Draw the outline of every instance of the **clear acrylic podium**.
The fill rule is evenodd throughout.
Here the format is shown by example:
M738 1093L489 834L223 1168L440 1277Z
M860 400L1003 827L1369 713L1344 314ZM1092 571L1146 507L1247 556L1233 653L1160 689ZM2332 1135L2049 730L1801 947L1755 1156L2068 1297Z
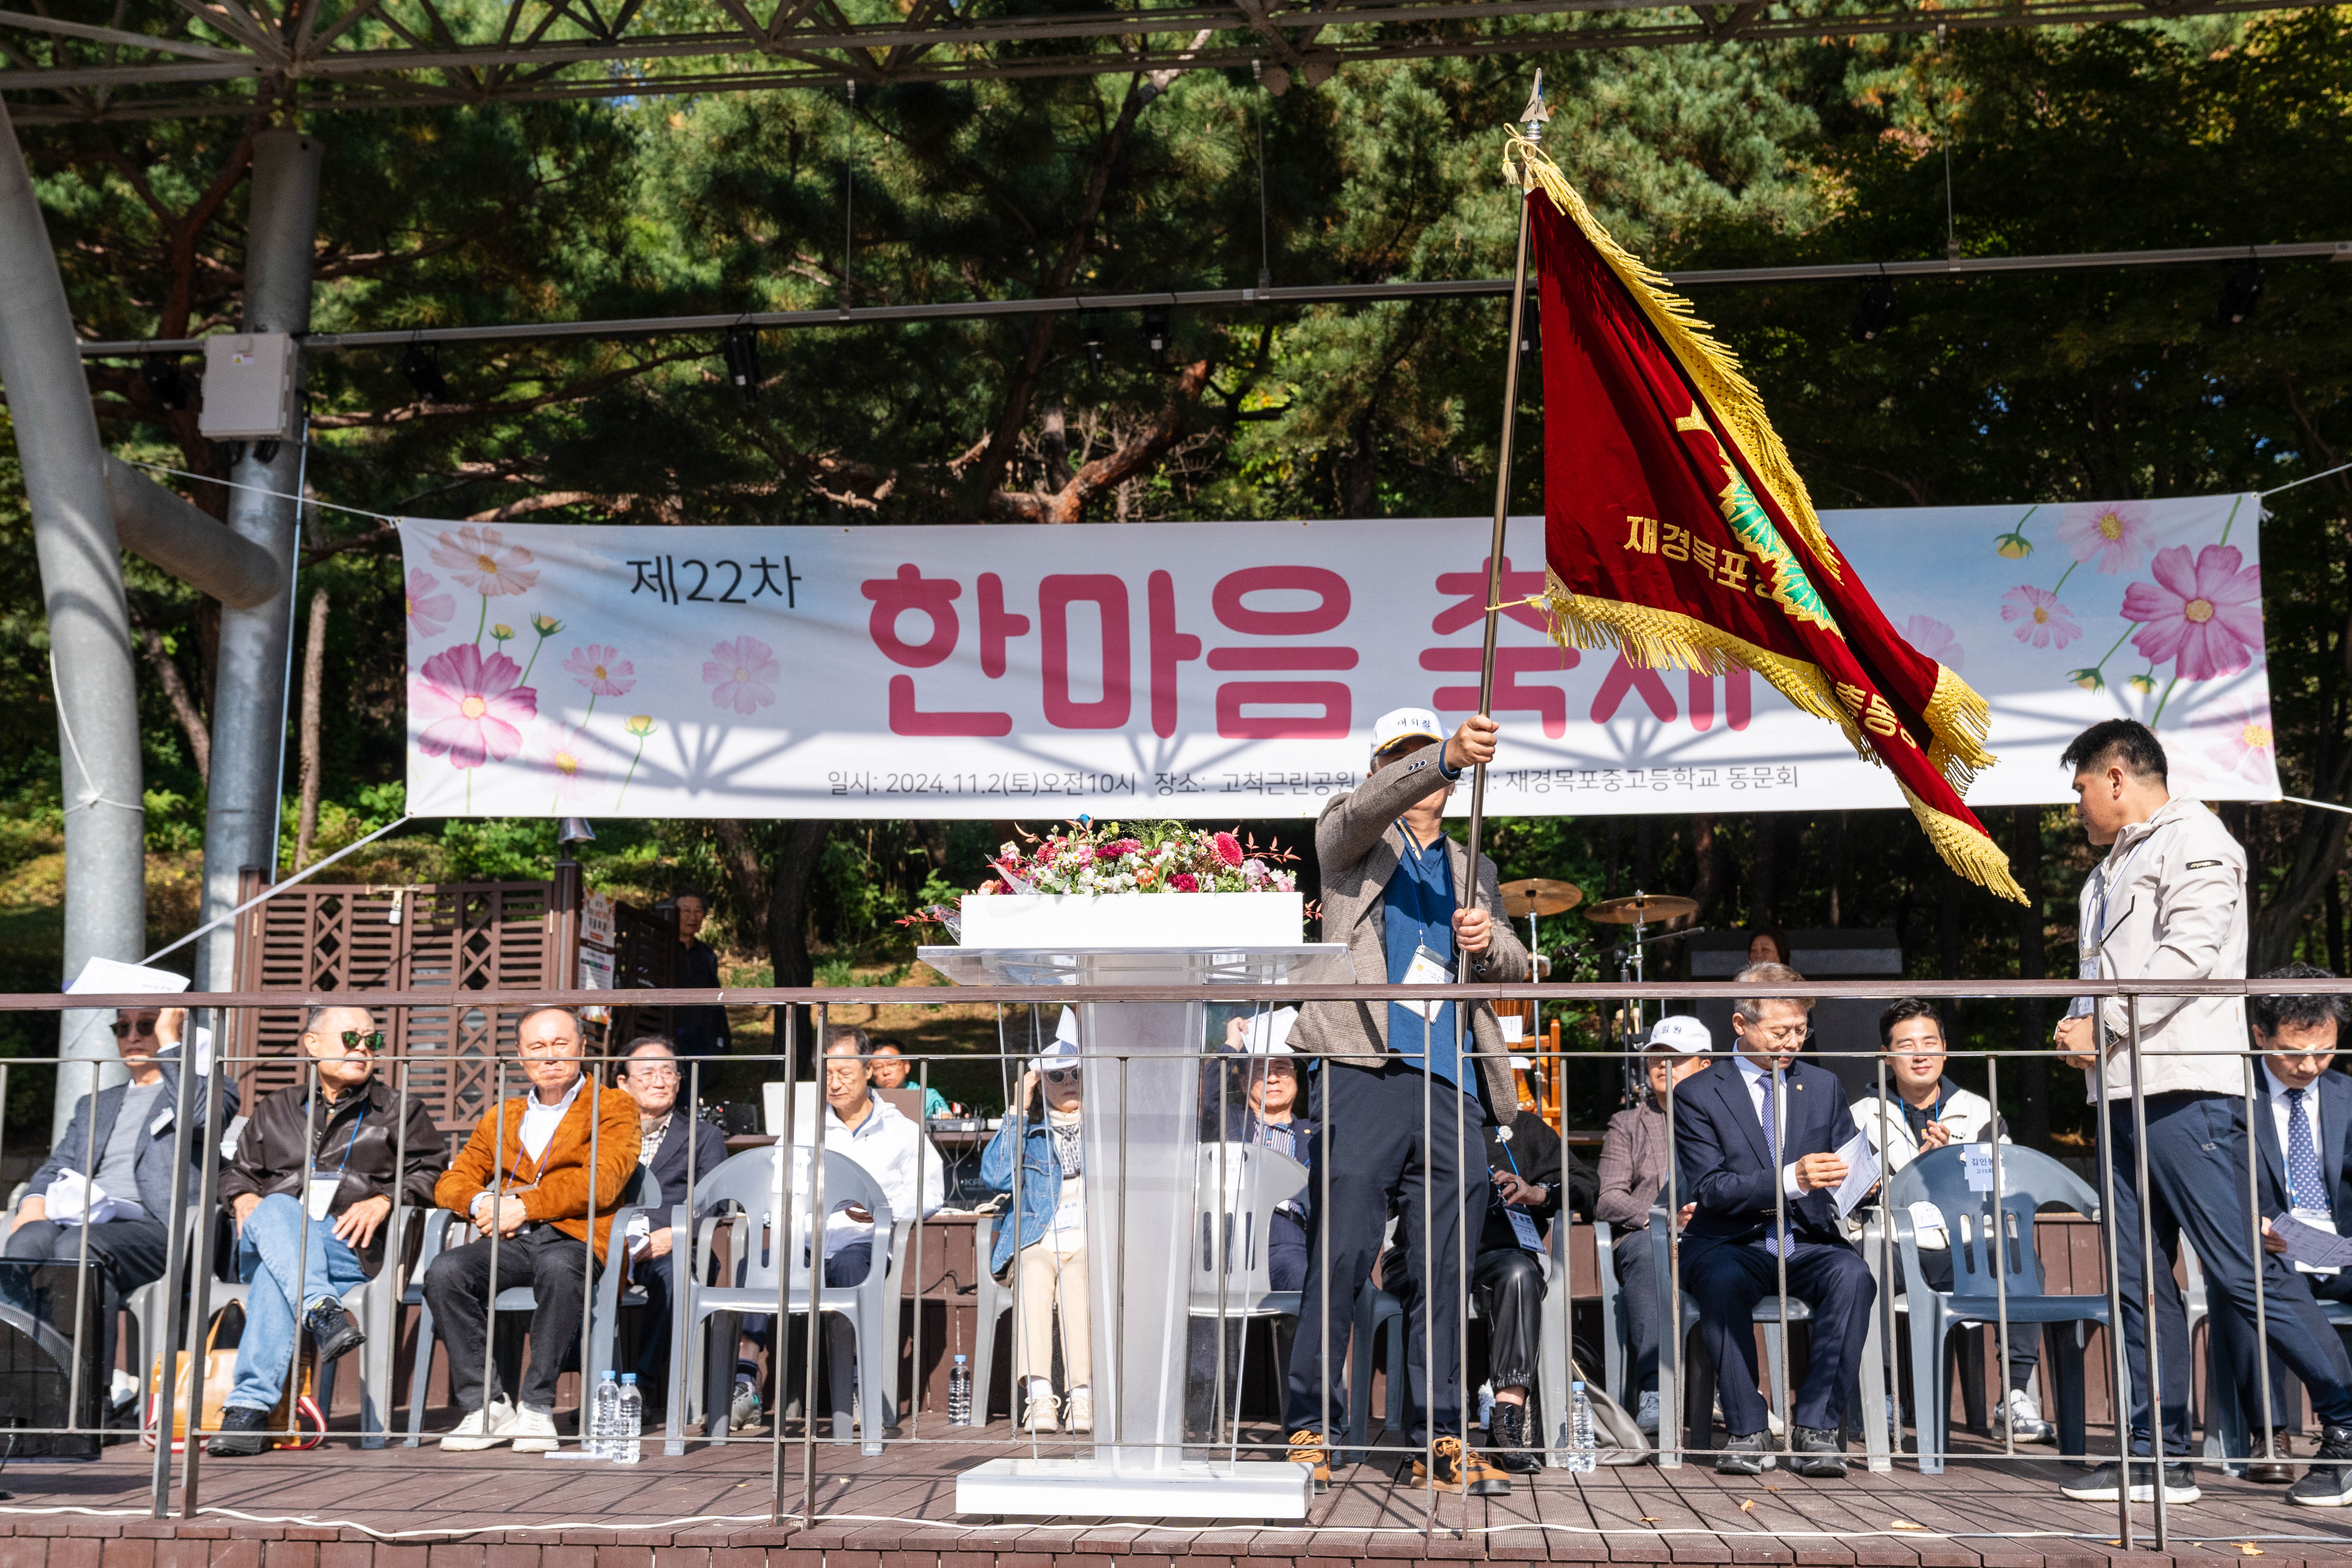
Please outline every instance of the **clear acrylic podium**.
M1184 1238L1196 1233L1194 1180L1208 1002L1256 1000L1250 992L1287 981L1347 981L1344 947L1330 943L1222 951L1205 948L1027 949L924 946L919 957L959 984L1202 986L1199 1001L1080 1005L1078 1039L1086 1066L1084 1139L1095 1419L1094 1458L994 1459L958 1475L957 1511L971 1515L1304 1519L1311 1491L1307 1467L1279 1462L1183 1459L1190 1279Z

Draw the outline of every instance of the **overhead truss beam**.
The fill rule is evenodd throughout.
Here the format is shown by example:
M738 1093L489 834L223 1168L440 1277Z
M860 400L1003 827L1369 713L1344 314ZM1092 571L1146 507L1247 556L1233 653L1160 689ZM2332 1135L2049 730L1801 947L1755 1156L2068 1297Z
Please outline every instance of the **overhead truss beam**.
M1937 9L1903 0L1186 0L1122 8L1029 8L1029 0L927 0L904 11L891 0L780 0L763 23L749 0L678 0L655 7L626 0L606 9L582 0L509 0L498 5L397 0L65 0L88 19L0 9L0 33L16 32L0 80L13 119L31 123L245 115L261 95L292 99L315 110L1004 79L1065 77L1312 63L1307 81L1354 61L2081 24L2277 10L2275 0L1958 0Z
M412 344L572 340L622 340L732 331L856 327L929 321L1112 312L1158 308L1186 310L1259 308L1496 296L1508 291L1510 279L1499 278L996 300L817 310L311 334L303 339L306 353L394 348ZM2352 240L2034 256L2001 256L1682 271L1666 275L1676 288L1828 283L1884 277L1906 279L2297 259L2352 262ZM82 342L85 359L201 353L203 338Z

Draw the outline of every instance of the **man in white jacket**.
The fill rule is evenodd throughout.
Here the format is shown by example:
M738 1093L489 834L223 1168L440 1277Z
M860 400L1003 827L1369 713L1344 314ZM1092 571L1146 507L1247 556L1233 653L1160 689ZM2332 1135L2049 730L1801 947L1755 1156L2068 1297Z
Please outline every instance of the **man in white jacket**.
M1851 1108L1854 1121L1879 1153L1883 1169L1891 1176L1924 1152L1947 1146L1990 1141L2012 1142L1985 1097L1959 1086L1945 1075L1947 1047L1939 1016L1933 1003L1916 997L1897 999L1883 1010L1879 1022L1890 1091L1883 1101L1876 1093L1856 1100ZM2020 1443L2053 1441L2055 1427L2042 1416L2034 1387L2042 1336L2039 1323L2010 1324L2007 1394L1994 1417L1996 1431L2007 1427ZM1943 1214L1930 1203L1913 1204L1911 1216L1926 1288L1949 1291L1955 1274Z
M2108 1234L2122 1275L2123 1337L2131 1358L2133 1454L2152 1453L2157 1412L2151 1410L2132 1089L2131 1034L2137 1023L2146 1120L2150 1227L2159 1254L2153 1269L2162 1400L2162 1481L2167 1501L2195 1502L2200 1495L2189 1465L2171 1461L2188 1454L2191 1365L2185 1312L2173 1273L2184 1232L2200 1258L2212 1307L2253 1321L2257 1278L2265 1295L2270 1343L2306 1386L2324 1430L2316 1462L2288 1496L2306 1507L2352 1505L2352 1364L2302 1278L2279 1257L2258 1255L2251 1240L2244 1091L2248 1037L2242 997L2155 995L2079 1000L2054 1033L2063 1061L2103 1075L2108 1110L2104 1142L2116 1195ZM2081 892L2079 939L2084 978L2196 982L2245 978L2248 944L2245 852L2202 805L2169 796L2165 753L2153 732L2132 720L2111 720L2088 729L2063 752L2089 841L2108 850ZM2127 1481L2111 1463L2061 1489L2075 1500L2115 1500L2126 1483L2135 1500L2154 1499L2154 1462L2134 1465Z

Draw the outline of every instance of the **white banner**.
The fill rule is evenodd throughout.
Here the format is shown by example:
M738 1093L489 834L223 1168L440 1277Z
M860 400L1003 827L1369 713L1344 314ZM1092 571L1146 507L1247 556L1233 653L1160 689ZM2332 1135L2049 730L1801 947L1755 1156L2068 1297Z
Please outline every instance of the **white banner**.
M1393 706L1428 705L1451 722L1475 706L1488 522L1455 520L919 528L597 527L404 521L410 684L408 808L415 815L779 817L1306 816L1362 775L1371 721ZM2145 502L1828 512L1826 525L1898 629L1990 699L1998 765L1978 780L1972 805L2070 801L2058 752L2089 722L2126 714L2155 723L2169 749L2175 790L2210 799L2277 798L2259 593L2258 499L2230 496ZM1488 798L1496 815L1898 807L1895 783L1759 679L1633 669L1615 655L1554 647L1538 610L1517 607L1503 619L1495 713L1505 731ZM1505 600L1541 590L1543 524L1531 517L1510 526Z

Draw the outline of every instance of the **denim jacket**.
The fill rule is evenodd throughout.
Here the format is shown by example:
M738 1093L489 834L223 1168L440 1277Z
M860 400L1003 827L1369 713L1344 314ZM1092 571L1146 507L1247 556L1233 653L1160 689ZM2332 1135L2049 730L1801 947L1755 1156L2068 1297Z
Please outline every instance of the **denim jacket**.
M982 1154L980 1181L993 1191L1006 1193L1013 1191L1012 1140L1018 1135L1024 1144L1021 1179L1021 1209L1017 1226L1004 1225L1001 1215L995 1230L989 1267L992 1274L1001 1273L1011 1259L1017 1227L1020 1247L1027 1247L1050 1236L1064 1179L1049 1126L1045 1121L1008 1116Z

